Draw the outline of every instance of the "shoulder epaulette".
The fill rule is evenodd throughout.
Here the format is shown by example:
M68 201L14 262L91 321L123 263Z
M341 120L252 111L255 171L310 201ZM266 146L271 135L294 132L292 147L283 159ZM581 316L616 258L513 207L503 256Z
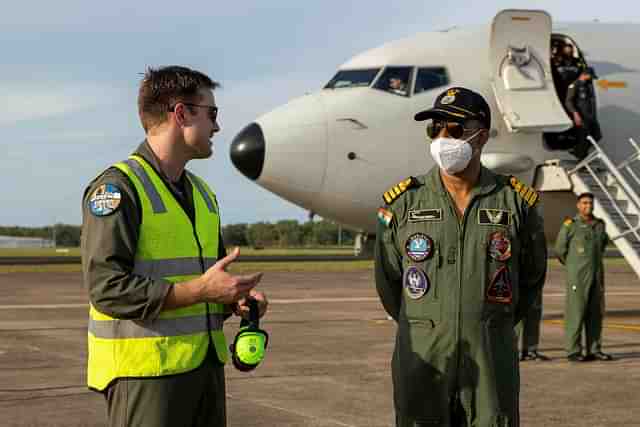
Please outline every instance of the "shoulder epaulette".
M529 206L533 207L539 199L539 193L535 190L527 186L520 181L516 177L512 176L508 179L511 186L516 192L522 198L527 202Z
M387 191L383 194L383 198L384 202L388 204L392 204L399 196L408 190L415 187L419 186L417 179L411 176L392 187Z
M570 225L574 222L573 218L569 217L566 217L563 223L565 226L569 226Z

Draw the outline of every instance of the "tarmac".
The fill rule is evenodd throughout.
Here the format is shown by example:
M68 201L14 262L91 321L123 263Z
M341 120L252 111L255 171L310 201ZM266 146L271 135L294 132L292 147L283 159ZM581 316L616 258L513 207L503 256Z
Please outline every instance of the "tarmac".
M388 320L377 299L371 271L342 273L267 273L259 287L270 297L270 310L262 325L270 334L271 339L266 360L253 373L241 373L230 366L226 367L228 426L259 426L372 427L393 425L392 389L390 374L390 361L395 333L394 322ZM102 395L85 388L87 300L80 273L0 273L0 426L106 426L106 406ZM604 350L616 356L613 362L568 363L563 348L564 271L552 262L544 292L544 318L540 350L553 360L521 363L521 425L535 427L640 426L640 282L630 268L618 261L607 267L607 314L604 332ZM227 322L224 328L229 339L236 334L238 323L235 319Z

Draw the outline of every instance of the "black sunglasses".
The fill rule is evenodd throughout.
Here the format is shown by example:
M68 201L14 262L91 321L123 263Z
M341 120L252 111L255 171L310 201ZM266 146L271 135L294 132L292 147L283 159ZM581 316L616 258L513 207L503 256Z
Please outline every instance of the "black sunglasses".
M466 132L470 132L479 130L482 128L473 127L467 128L463 124L455 122L450 122L439 120L433 120L427 125L426 130L427 136L431 139L435 139L439 135L443 129L446 129L448 135L453 138L458 139L462 137Z
M208 110L208 115L212 122L216 122L219 110L217 106L204 105L189 103L181 103L187 106L205 108L209 109ZM169 111L171 112L175 112L175 107L178 104L171 106Z

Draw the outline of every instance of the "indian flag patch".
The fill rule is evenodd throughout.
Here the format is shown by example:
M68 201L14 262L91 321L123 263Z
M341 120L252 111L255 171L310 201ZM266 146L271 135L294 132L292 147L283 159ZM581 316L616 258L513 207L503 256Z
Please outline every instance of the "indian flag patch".
M383 225L386 227L389 227L393 218L393 213L383 208L379 208L377 216L378 216L378 221Z

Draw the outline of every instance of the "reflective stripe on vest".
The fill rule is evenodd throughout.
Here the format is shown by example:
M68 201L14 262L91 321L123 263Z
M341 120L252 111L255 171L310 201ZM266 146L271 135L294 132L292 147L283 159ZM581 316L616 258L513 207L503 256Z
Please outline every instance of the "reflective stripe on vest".
M153 260L136 260L133 269L133 274L145 277L157 278L161 278L169 276L174 276L197 275L201 274L202 268L200 258L177 258L173 259ZM209 268L214 265L217 260L216 258L204 258L204 267L205 271Z
M207 323L206 316L186 316L188 317L170 318L160 318L153 321L142 321L118 319L108 320L98 320L90 319L89 324L89 331L95 338L115 339L180 336L207 332ZM224 319L224 315L220 314L209 314L211 330L222 330Z
M206 356L209 342L213 342L218 359L225 363L228 359L228 348L222 329L225 316L225 306L221 304L206 304L202 303L173 310L162 311L156 319L146 321L113 318L91 306L88 335L89 352L88 375L88 386L102 391L117 377L149 377L179 374L197 368ZM176 283L187 281L198 276L215 264L220 244L218 240L220 223L215 195L203 180L185 170L186 176L193 188L193 200L195 212L195 224L189 218L160 177L145 160L137 156L132 156L127 160L114 166L127 175L135 188L141 205L142 218L132 273L139 276Z

